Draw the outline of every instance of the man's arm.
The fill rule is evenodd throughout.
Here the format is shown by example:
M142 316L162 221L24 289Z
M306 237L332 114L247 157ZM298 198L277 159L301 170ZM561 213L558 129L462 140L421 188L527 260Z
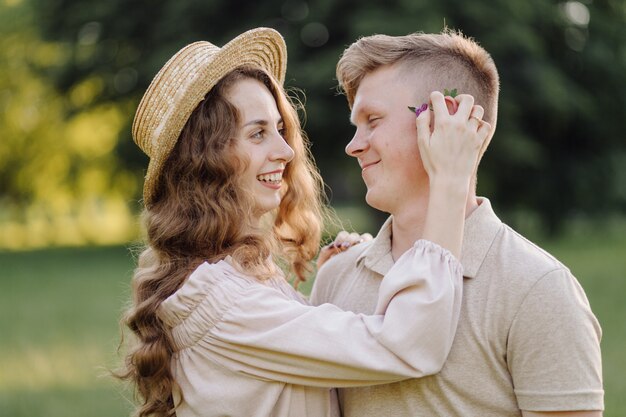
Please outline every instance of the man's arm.
M547 412L540 412L526 411L522 410L522 416L525 417L602 417L603 413L602 411L569 411Z
M604 403L603 398L601 352L600 347L601 329L592 311L582 288L566 268L560 267L543 276L533 287L520 306L510 330L507 348L507 362L510 369L520 410L536 410L533 412L525 411L523 416L601 416ZM564 410L558 412L542 410Z

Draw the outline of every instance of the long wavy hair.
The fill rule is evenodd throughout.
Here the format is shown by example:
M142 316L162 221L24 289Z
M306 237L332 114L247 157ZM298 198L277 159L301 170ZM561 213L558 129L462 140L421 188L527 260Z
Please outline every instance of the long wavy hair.
M179 288L194 269L204 261L215 262L230 254L241 269L261 280L276 274L276 263L289 266L296 285L307 277L312 260L318 251L322 225L321 179L311 157L308 140L301 129L296 105L273 78L261 70L250 68L239 68L226 76L211 90L189 118L176 145L163 168L153 203L144 209L142 216L146 235L146 247L140 255L132 281L132 303L121 322L133 332L135 341L127 355L122 369L116 376L131 381L141 402L135 415L164 417L176 414L172 391L177 390L170 367L173 350L168 330L156 315L159 305ZM244 77L258 80L268 88L274 97L285 126L285 139L294 151L294 158L287 164L283 176L282 202L270 215L271 234L252 223L253 199L240 185L241 173L248 162L235 153L235 144L240 118L238 111L226 98L229 88Z

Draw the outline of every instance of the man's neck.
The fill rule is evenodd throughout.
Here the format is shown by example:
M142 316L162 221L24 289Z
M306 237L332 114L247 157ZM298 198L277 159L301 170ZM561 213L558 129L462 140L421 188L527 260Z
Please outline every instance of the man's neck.
M392 214L393 215L391 245L391 252L394 262L404 253L413 246L416 240L420 239L423 233L427 210L428 202L428 196L418 201L404 207L404 209ZM478 206L477 198L475 194L471 193L467 201L465 215L466 219Z

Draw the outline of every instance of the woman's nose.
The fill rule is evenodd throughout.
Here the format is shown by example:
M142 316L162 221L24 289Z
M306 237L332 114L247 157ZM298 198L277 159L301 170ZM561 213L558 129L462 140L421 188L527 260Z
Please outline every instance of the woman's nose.
M287 163L291 161L295 155L294 151L284 138L277 133L276 148L273 157L274 160L281 160Z

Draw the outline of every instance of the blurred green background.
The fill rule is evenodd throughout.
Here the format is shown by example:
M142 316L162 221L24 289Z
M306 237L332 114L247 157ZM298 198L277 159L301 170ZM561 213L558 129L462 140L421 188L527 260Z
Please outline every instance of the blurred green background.
M626 416L626 328L625 324L626 218L626 2L622 0L473 0L311 1L169 0L160 2L129 0L0 0L0 416L125 416L131 408L132 393L106 375L117 364L118 318L129 297L129 282L134 262L130 249L139 238L138 214L143 172L147 161L133 143L129 132L137 102L156 72L173 53L188 43L202 39L221 45L243 31L258 26L273 26L285 36L289 52L287 86L300 88L306 97L306 130L313 143L313 152L328 187L329 199L346 226L375 233L384 216L366 207L359 169L342 151L353 134L345 99L335 91L334 67L342 50L358 37L375 33L399 35L416 31L437 32L446 26L463 30L491 52L500 72L502 83L498 129L480 169L479 194L488 196L504 221L546 247L566 263L582 283L604 330L603 347L607 417Z

